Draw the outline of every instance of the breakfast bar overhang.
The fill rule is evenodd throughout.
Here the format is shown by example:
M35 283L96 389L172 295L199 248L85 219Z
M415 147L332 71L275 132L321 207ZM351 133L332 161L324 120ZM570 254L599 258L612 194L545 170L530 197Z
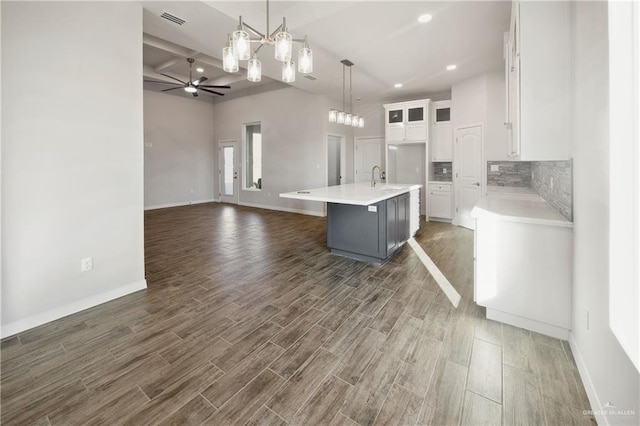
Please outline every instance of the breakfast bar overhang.
M327 202L327 245L331 253L370 263L381 264L387 261L419 228L419 191L422 185L416 184L378 184L374 186L367 182L356 183L281 193L279 197L309 201Z

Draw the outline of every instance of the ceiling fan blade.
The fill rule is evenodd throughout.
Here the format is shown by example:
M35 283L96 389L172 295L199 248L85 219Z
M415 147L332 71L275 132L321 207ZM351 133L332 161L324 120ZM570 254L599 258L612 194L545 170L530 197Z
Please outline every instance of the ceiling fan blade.
M151 80L142 80L145 82L155 83L164 84L168 84L177 85L180 83L167 82L163 81Z
M208 78L203 76L203 77L200 78L192 82L193 85L196 86L197 86L204 82L204 81L208 80Z
M183 85L187 85L187 83L180 80L176 78L166 74L160 73L160 75L162 75L177 81L183 84Z
M224 94L222 93L210 90L200 87L197 89L210 93L215 94L220 96L224 96Z
M229 89L232 87L228 85L199 85L199 87L210 88L228 89Z
M179 86L177 87L175 87L167 89L162 90L162 92L164 92L178 89L182 89L184 87Z

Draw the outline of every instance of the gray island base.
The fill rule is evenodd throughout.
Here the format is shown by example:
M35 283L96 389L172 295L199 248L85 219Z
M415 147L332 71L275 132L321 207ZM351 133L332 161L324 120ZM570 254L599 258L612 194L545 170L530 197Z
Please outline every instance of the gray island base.
M356 183L280 194L281 197L304 200L323 201L327 202L327 245L332 254L376 264L382 264L389 260L393 255L417 230L419 226L419 189L422 185L397 185L381 184L374 188L365 183Z

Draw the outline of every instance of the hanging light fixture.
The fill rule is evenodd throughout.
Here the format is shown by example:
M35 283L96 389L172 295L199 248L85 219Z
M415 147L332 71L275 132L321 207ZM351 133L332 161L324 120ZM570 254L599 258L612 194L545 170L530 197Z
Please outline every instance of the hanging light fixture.
M298 52L298 72L305 74L311 73L313 69L313 54L306 37L302 39L295 39L288 31L286 24L286 18L282 17L282 24L271 33L269 27L269 0L266 0L266 30L264 34L258 31L239 17L237 29L233 32L229 43L223 49L223 69L228 72L238 72L238 61L248 60L247 80L254 82L261 81L261 64L257 57L258 52L266 45L274 46L274 56L276 60L283 62L282 73L282 81L287 82L294 82L296 70L293 60L293 43L302 43L303 47ZM260 43L257 48L251 53L251 43ZM231 53L236 61L235 69L230 59Z
M330 109L329 114L329 122L333 123L344 124L348 126L363 128L364 126L364 118L352 113L352 67L354 64L350 61L345 59L340 62L343 64L343 83L342 92L343 110L339 111L334 109ZM345 82L346 78L346 70L347 66L349 70L349 107L347 111L345 100L346 86Z

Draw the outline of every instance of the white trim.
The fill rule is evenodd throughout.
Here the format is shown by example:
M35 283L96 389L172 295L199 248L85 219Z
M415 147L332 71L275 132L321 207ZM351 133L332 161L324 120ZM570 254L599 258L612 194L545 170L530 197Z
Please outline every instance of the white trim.
M485 127L484 122L480 122L473 124L468 124L454 128L453 152L452 171L452 185L454 201L453 199L452 224L458 226L459 226L459 211L460 185L459 178L457 177L459 165L457 159L458 156L456 154L458 150L457 135L460 130L467 129L480 126L481 131L480 152L480 198L486 193L486 179L487 179L485 155L485 137L484 133Z
M329 178L328 175L328 141L329 137L334 137L339 138L340 142L340 185L345 184L347 180L346 177L346 148L347 142L346 135L333 132L327 132L325 136L324 147L326 164L325 162L325 180L327 187Z
M417 243L412 236L407 242L418 256L423 264L455 308L457 308L461 298L460 294L455 289L427 254L421 246Z
M243 202L239 202L238 205L248 207L259 208L263 209L279 211L309 215L319 217L325 217L326 213L318 211L298 209L284 207L267 205L252 203Z
M599 409L593 407L603 407L596 392L595 387L590 376L585 362L579 350L574 334L570 332L569 342L578 370L581 379L585 388L590 405L598 425L608 425L610 424L607 417Z
M108 291L103 293L86 298L24 319L2 326L1 334L1 338L7 337L76 313L96 306L127 295L147 288L147 284L145 279L144 279Z
M160 209L174 207L185 206L204 203L217 202L218 200L214 198L210 199L196 200L184 202L172 203L158 205L146 206L144 208L145 211L150 210Z
M569 330L565 328L538 321L487 307L486 310L486 318L499 322L504 323L532 331L562 340L567 340L570 334Z

